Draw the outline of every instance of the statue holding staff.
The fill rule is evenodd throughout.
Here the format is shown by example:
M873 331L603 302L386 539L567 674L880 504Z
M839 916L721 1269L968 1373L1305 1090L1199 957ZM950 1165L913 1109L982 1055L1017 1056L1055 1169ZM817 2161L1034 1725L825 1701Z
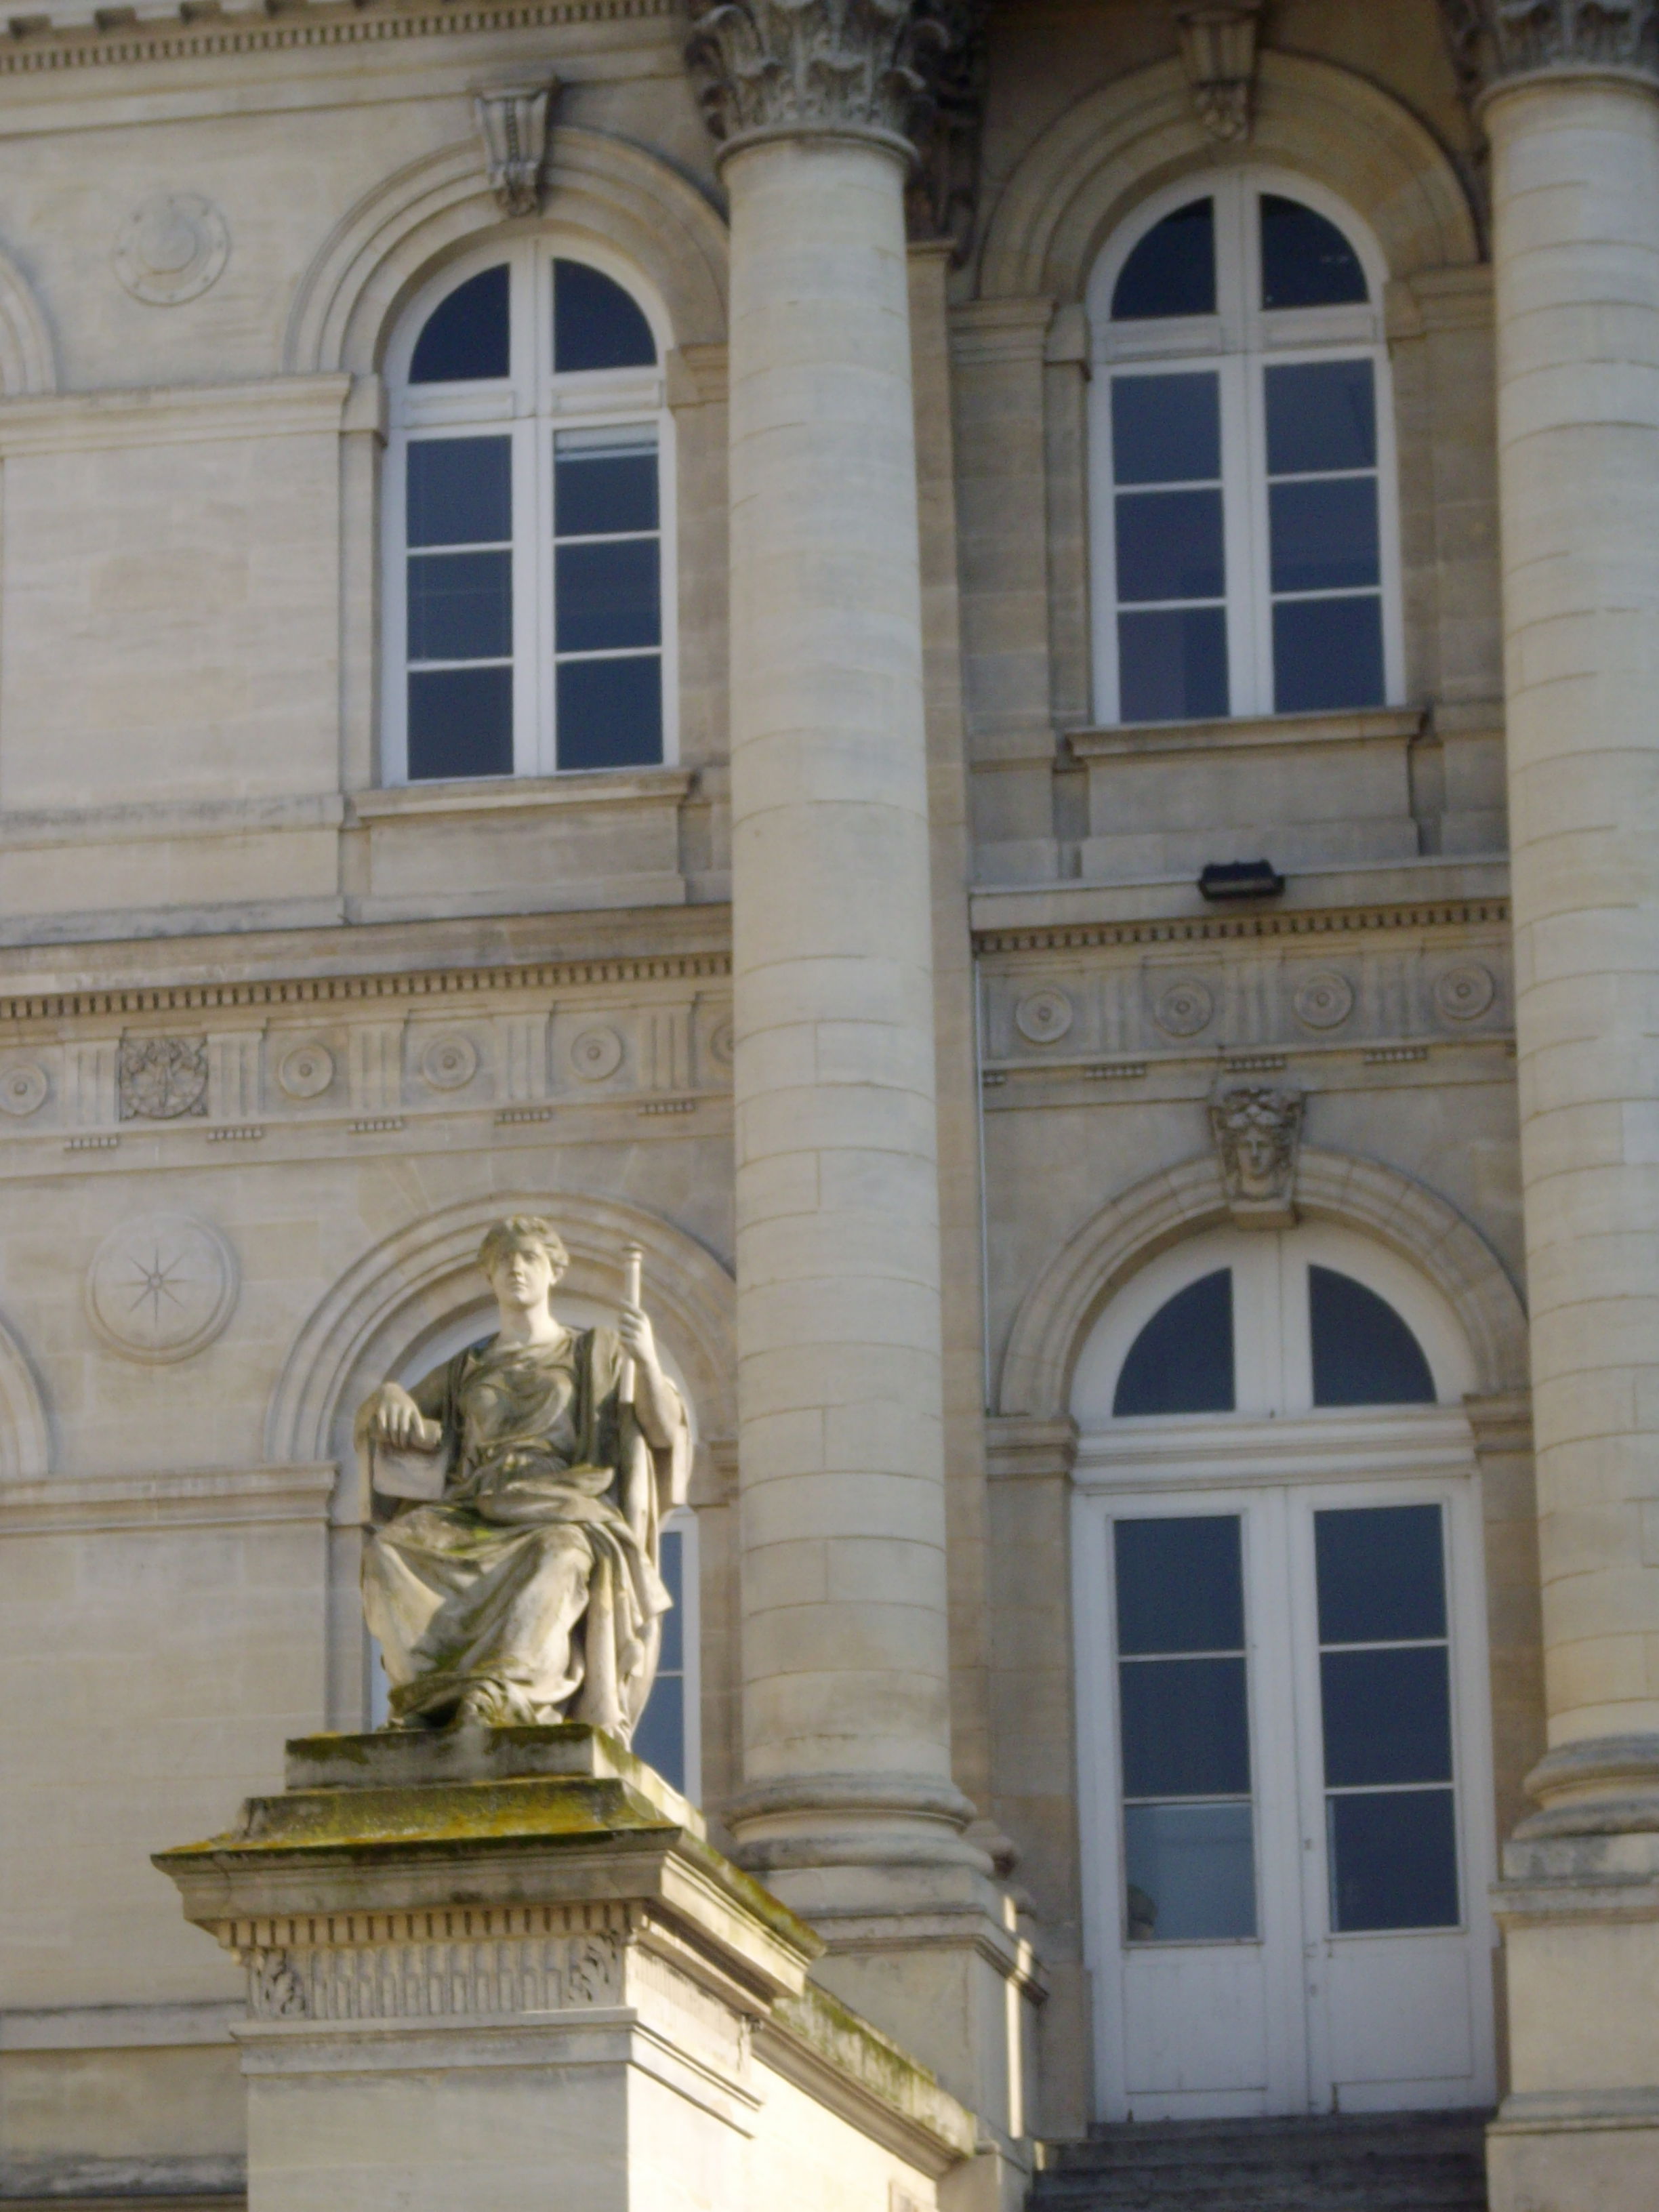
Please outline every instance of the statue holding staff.
M436 1368L410 1390L386 1382L359 1409L355 1432L374 1492L394 1504L392 1517L368 1539L362 1564L363 1607L392 1681L392 1727L587 1722L629 1741L652 1688L669 1595L659 1575L660 1519L685 1498L690 1446L684 1404L659 1363L652 1326L640 1303L637 1255L630 1253L617 1328L569 1328L551 1312L550 1294L569 1262L562 1240L544 1219L519 1216L496 1222L484 1237L478 1261L497 1298L498 1333Z

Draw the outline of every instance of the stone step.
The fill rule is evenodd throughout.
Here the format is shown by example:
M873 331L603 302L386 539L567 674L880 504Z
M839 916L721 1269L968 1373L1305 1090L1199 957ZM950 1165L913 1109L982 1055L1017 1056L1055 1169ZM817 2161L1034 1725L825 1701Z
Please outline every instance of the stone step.
M1486 2212L1483 2113L1459 2112L1121 2124L1098 2128L1083 2141L1050 2144L1029 2200L1029 2212Z

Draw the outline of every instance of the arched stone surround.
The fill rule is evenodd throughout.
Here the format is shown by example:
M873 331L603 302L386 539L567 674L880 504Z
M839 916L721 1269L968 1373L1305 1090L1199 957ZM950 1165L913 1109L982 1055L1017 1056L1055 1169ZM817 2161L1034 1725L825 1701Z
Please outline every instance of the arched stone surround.
M1184 1237L1229 1218L1220 1172L1213 1157L1205 1154L1148 1177L1113 1199L1055 1254L1029 1289L1016 1315L1001 1367L996 1411L1001 1414L1056 1421L1067 1414L1073 1368L1091 1325L1115 1291L1148 1260ZM1297 1201L1300 1212L1369 1234L1416 1266L1451 1304L1468 1338L1480 1397L1526 1389L1526 1313L1515 1285L1479 1232L1444 1200L1395 1169L1346 1154L1304 1146L1297 1175Z
M408 297L447 259L503 222L476 142L468 140L422 157L389 175L342 218L301 281L291 307L283 346L284 367L295 374L343 368L363 374L377 370L386 337ZM565 126L550 132L541 215L518 220L514 231L554 224L574 237L586 236L624 258L657 295L677 347L723 342L726 325L726 233L711 204L670 164L624 141L587 130Z
M53 333L34 292L13 259L0 252L0 395L7 398L55 393L60 386Z
M1081 299L1095 258L1112 231L1146 195L1186 173L1215 168L1218 148L1198 121L1183 70L1171 60L1117 79L1085 96L1048 128L1027 151L1001 192L988 223L979 275L981 298L1048 296L1065 302ZM1395 277L1428 269L1472 264L1481 257L1479 228L1462 181L1442 146L1402 104L1358 76L1321 61L1270 51L1260 57L1253 137L1233 158L1298 171L1340 197L1373 228Z
M556 1224L571 1254L565 1286L574 1295L612 1304L621 1296L623 1248L632 1243L642 1248L645 1304L694 1398L698 1433L707 1444L736 1433L733 1285L726 1267L701 1244L655 1214L613 1199L548 1191L523 1191L471 1196L403 1228L368 1251L320 1299L295 1337L272 1395L266 1420L266 1448L273 1464L342 1459L349 1453L351 1419L360 1400L478 1297L477 1249L488 1225L508 1213L541 1214Z
M51 1429L42 1394L21 1345L3 1322L0 1322L0 1481L29 1482L44 1479L51 1471Z

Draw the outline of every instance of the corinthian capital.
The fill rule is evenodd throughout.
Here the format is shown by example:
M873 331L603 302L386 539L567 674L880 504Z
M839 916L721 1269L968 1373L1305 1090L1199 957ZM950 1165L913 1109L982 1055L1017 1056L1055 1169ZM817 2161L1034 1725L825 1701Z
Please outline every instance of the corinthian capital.
M1553 70L1613 69L1659 78L1659 0L1441 0L1442 11L1459 74L1468 91L1480 92L1509 78Z
M688 0L691 29L686 53L713 135L728 149L753 137L851 131L913 144L932 115L939 64L970 38L978 0Z

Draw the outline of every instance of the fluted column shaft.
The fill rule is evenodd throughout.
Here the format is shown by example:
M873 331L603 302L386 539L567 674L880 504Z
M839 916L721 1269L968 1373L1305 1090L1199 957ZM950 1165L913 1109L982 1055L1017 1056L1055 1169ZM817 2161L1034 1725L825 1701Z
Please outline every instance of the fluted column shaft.
M1497 88L1485 107L1492 146L1507 701L1524 1186L1551 1744L1648 1735L1659 1754L1659 94L1636 75L1539 74ZM1587 1749L1545 1765L1587 1780Z
M773 1870L884 1854L896 1824L919 1837L956 1798L950 1784L939 1242L928 856L918 538L902 148L872 133L767 135L725 161L732 221L732 774L744 1708L746 1790L732 1816L755 1860Z

